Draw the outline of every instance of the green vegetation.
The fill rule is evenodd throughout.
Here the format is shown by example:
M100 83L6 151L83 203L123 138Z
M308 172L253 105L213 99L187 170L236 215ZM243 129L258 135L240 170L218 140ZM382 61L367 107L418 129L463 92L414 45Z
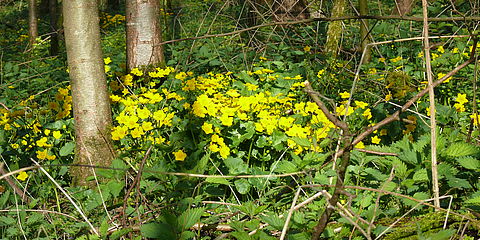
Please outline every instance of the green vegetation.
M370 62L358 66L361 54L354 49L359 42L359 22L343 21L342 49L336 59L323 53L328 21L315 21L302 25L269 26L235 35L173 42L164 45L167 66L148 71L136 68L129 72L125 71L125 11L101 13L102 44L114 121L111 131L117 157L111 166L72 166L75 153L74 121L65 52L49 57L49 35L41 35L33 48L28 48L28 10L25 1L0 3L0 90L0 155L6 172L15 171L12 180L26 196L17 192L4 180L0 185L0 238L8 239L218 239L224 234L226 239L277 239L288 224L287 239L310 239L331 194L337 173L333 167L334 156L347 138L352 139L392 114L427 86L421 39L409 41L392 41L372 48ZM393 239L478 239L480 227L477 214L480 209L480 157L478 120L477 69L476 62L462 69L434 89L436 94L438 170L442 211L433 208L428 96L423 96L399 116L399 120L383 126L355 145L351 152L342 194L322 237L329 239L363 239L367 237ZM183 1L183 8L177 16L182 28L172 29L172 14L162 9L165 26L164 38L168 40L229 32L245 26L237 18L246 16L242 6L224 5L224 1ZM432 63L434 80L438 80L468 59L474 47L472 37L432 38ZM371 34L376 42L421 36L422 22L391 20L371 21ZM472 22L431 22L431 35L477 35ZM331 115L348 123L349 136L345 136L312 99L306 88L306 80L319 93ZM69 172L80 167L95 169L94 188L74 187ZM450 1L431 1L430 16L450 17ZM384 4L372 5L369 11L372 16L391 11L394 0ZM457 0L457 11L470 13L470 4ZM48 19L41 17L39 32L48 32ZM414 8L412 15L421 16L421 8ZM303 202L304 206L291 210L292 206Z

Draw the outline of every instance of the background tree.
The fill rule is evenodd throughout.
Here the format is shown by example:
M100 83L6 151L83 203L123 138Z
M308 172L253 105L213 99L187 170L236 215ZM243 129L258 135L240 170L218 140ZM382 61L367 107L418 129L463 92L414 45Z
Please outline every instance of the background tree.
M100 41L100 35L97 0L69 0L63 2L63 14L68 17L64 18L65 38L70 79L71 79L73 109L75 124L76 146L76 163L81 164L109 166L114 156L111 139L111 135L110 130L112 123L110 103L107 91L107 87L101 48ZM86 168L77 168L72 171L76 184L85 185L87 177L92 174L92 169Z
M38 26L37 11L36 0L30 0L28 1L29 7L29 43L31 48L35 42L37 37L38 37Z
M164 65L164 60L163 47L159 44L162 40L162 30L160 25L159 6L159 0L126 0L126 23L127 64L127 68L130 69L141 66L156 65Z
M360 35L361 39L360 43L361 51L365 51L364 57L363 59L363 63L365 63L369 61L371 57L371 53L370 48L366 48L370 41L369 40L369 28L368 21L367 19L363 19L361 20L360 21ZM366 0L359 0L359 14L362 15L368 15L369 11L368 10L368 1Z
M48 1L49 7L49 18L50 32L50 56L54 56L58 54L59 43L58 36L58 18L59 20L58 11L58 4L57 0L50 0Z
M408 14L412 11L413 7L415 4L415 0L397 0L395 1L396 5L391 13L394 15L400 15L402 16Z
M310 16L308 9L304 1L302 0L274 0L273 3L273 12L275 20L280 21L297 20L309 18Z
M329 54L333 57L336 57L338 53L340 47L339 44L342 33L342 24L344 24L340 21L329 22L327 33L327 38L325 46L325 52ZM344 16L347 3L345 0L335 0L334 3L331 15L331 17L337 17Z

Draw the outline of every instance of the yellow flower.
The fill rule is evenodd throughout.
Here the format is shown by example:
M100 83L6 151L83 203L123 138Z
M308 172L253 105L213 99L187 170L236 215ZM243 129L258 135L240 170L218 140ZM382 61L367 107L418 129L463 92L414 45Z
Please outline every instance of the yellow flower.
M148 118L151 114L150 110L147 108L140 108L138 109L137 110L137 115L140 119L144 119Z
M444 77L445 76L447 75L443 73L438 73L437 75L438 79L440 79ZM451 77L447 78L447 79L443 81L443 83L447 83L453 78Z
M385 96L385 101L388 101L392 99L392 94L390 93Z
M178 161L184 161L187 156L187 154L182 151L184 150L179 150L176 152L174 152L175 160Z
M53 134L52 134L55 139L60 139L62 135L60 131L54 131Z
M48 147L48 144L46 143L48 139L46 137L42 137L41 139L36 141L36 145L39 147Z
M18 149L19 148L19 144L15 143L14 143L10 145L13 149Z
M142 124L142 128L144 131L148 131L153 129L153 126L151 122L143 122Z
M364 149L365 147L363 142L361 141L354 146L354 147L360 149Z
M340 93L340 97L344 99L345 99L350 97L350 93L349 93L345 91L346 92Z
M25 181L28 177L29 176L25 171L21 171L17 177L17 179L21 181Z
M468 102L467 97L466 99L466 94L462 94L458 93L456 98L455 101L460 104L462 105Z
M206 134L210 134L213 133L213 125L206 122L202 125L202 129Z
M46 159L48 155L47 150L46 148L45 150L41 151L36 151L37 155L37 158L41 160Z
M308 46L306 46L302 49L306 52L310 52L311 48L311 47L307 45Z
M371 138L371 142L374 144L379 144L381 140L378 136L375 136Z
M363 116L368 119L371 119L372 117L371 111L369 108L365 110L362 115Z
M403 59L401 56L399 56L397 57L389 60L393 63L395 63Z
M471 117L469 118L473 119L473 123L476 127L477 126L480 118L480 115L479 117L476 113L469 116Z
M131 71L132 74L138 76L142 76L143 74L143 72L137 68L133 68Z
M128 86L132 86L133 84L133 76L129 74L128 74L123 77L123 81L124 85ZM127 92L128 94L128 89ZM125 92L124 94L126 94Z
M51 130L47 129L45 129L44 132L45 135L48 136L50 134Z
M112 61L110 57L106 57L108 58L104 58L104 63L107 64L111 63Z
M445 51L443 46L439 46L437 49L437 51L443 54Z
M367 105L369 104L362 101L355 101L355 103L358 108L365 109L365 107L369 106Z
M326 69L322 69L318 71L317 76L318 78L322 78L320 77L324 74L325 70Z

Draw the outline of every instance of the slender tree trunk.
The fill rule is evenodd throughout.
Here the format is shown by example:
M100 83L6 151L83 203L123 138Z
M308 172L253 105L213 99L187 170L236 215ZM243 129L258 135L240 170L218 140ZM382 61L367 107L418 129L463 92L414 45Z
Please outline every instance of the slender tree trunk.
M38 28L37 11L36 0L30 0L28 1L29 7L29 44L31 48L36 41L37 36L38 38Z
M272 6L275 20L280 21L298 20L303 19L309 18L310 16L308 9L304 1L305 0L274 0L273 7Z
M336 57L339 51L340 47L339 42L340 44L340 39L342 35L342 22L340 21L329 22L327 33L327 40L325 46L325 52L333 57ZM346 0L335 0L331 15L331 17L340 17L345 15L346 4Z
M410 13L415 3L415 0L396 0L396 5L392 12L392 15L399 15L403 16Z
M110 131L112 123L110 104L108 94L100 41L100 29L99 24L97 0L67 0L63 2L63 8L64 20L65 36L69 73L71 81L76 140L76 157L75 162L79 164L109 166L114 156ZM92 175L94 170L89 168L72 168L72 174L74 178L74 183L78 185L88 185L87 177Z
M58 55L59 42L58 41L58 5L57 0L49 0L49 14L50 32L51 30L50 39L50 48L49 52L51 56L55 56Z
M126 39L127 51L127 67L130 71L133 68L143 66L149 66L164 65L164 60L163 47L159 44L162 40L162 35L159 14L159 0L127 0L126 5L126 22L127 35Z
M371 56L371 52L369 47L368 49L367 46L370 42L369 35L368 20L364 19L363 19L361 20L360 21L360 32L361 40L360 44L362 52L365 51L362 63L366 63L370 61ZM368 1L366 0L359 0L359 11L360 15L368 15Z

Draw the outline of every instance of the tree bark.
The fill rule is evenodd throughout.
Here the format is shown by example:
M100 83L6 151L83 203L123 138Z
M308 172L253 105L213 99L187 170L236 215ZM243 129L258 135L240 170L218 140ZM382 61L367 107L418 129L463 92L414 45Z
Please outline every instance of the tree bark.
M70 78L71 80L74 120L75 120L76 150L75 163L80 164L109 166L114 156L110 132L112 123L110 103L107 90L107 86L100 41L100 29L99 24L97 0L68 0L63 2L63 12L64 16L69 16L64 18L65 37ZM86 178L92 175L93 168L73 168L72 173L74 179L74 183L78 185L89 185Z
M51 30L50 39L50 48L49 52L51 56L55 56L58 55L59 42L58 41L58 5L57 0L49 0L49 14L50 32Z
M342 22L340 21L336 21L334 22L330 22L328 26L327 35L327 40L325 46L325 52L335 58L337 56L339 48L340 48L339 44L342 33ZM346 0L335 0L331 15L331 17L340 17L345 15L346 4Z
M369 62L371 57L371 53L370 48L367 48L367 46L370 42L369 36L368 21L367 19L361 19L360 22L360 32L361 40L360 45L362 53L365 51L363 58L363 62L361 63L367 63ZM366 0L359 0L359 11L360 15L364 16L368 15L368 1Z
M28 1L29 9L29 46L32 47L36 41L36 39L38 36L38 28L37 11L36 0L30 0Z
M151 66L164 65L164 61L163 46L158 44L162 42L162 34L159 15L159 0L126 0L126 25L127 65L128 70L138 67L145 66Z
M392 15L399 15L403 16L410 13L412 10L415 3L415 0L395 0L396 4L396 5L392 12Z
M297 20L306 19L310 17L309 12L304 0L274 0L273 7L273 11L274 17L276 21L284 21Z

